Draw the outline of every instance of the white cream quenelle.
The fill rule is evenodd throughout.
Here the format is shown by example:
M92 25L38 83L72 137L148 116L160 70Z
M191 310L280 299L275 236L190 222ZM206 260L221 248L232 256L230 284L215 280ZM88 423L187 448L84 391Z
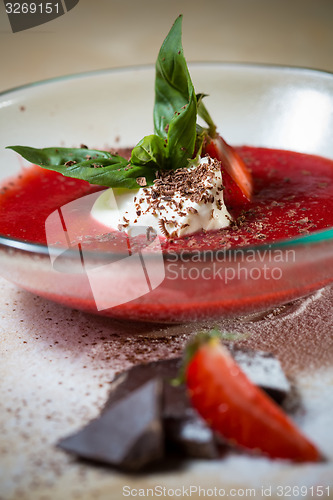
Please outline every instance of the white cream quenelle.
M107 227L117 230L125 231L129 234L137 227L152 227L161 236L172 238L191 234L203 230L207 231L220 229L229 226L232 220L223 200L223 186L220 162L205 156L197 165L175 170L170 170L158 173L153 185L136 189L115 188L104 191L94 204L91 213L94 218ZM140 185L145 185L145 178L139 178Z

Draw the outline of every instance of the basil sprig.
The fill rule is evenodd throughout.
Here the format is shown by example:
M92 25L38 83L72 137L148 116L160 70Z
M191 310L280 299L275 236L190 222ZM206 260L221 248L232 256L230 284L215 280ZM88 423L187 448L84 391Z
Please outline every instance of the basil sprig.
M193 158L195 149L200 154L206 130L196 125L197 114L207 121L207 116L201 103L203 94L199 94L197 99L183 52L182 43L182 16L179 15L163 43L156 62L155 97L153 117L155 134L146 136L134 147L129 161L121 156L98 150L54 147L41 149L24 146L8 146L27 160L44 168L56 171L65 176L85 180L92 184L96 184L109 187L122 187L132 189L138 188L138 184L151 185L156 177L156 171L182 168L188 166L189 159ZM207 123L211 129L209 119Z

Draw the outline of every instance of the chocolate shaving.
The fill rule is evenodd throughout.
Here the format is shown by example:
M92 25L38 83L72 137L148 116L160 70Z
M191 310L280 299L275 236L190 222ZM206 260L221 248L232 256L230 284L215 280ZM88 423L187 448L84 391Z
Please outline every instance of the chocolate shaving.
M147 184L146 177L137 177L136 180L137 184L142 187L146 186Z

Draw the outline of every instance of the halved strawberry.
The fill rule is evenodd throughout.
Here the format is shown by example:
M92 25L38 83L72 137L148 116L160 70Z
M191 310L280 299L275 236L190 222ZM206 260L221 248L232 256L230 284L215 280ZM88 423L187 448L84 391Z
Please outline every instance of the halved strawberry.
M187 365L185 376L191 402L193 406L206 421L212 429L221 435L231 443L255 451L265 454L272 458L288 459L298 462L317 461L321 460L321 455L315 446L304 436L276 403L258 387L252 384L233 359L226 349L217 338L202 341Z
M222 166L223 180L225 187L224 197L227 207L246 203L250 201L253 191L253 182L251 173L237 152L228 144L224 140L221 136L217 135L213 138L208 138L204 148L204 153L207 153L208 155L221 161Z

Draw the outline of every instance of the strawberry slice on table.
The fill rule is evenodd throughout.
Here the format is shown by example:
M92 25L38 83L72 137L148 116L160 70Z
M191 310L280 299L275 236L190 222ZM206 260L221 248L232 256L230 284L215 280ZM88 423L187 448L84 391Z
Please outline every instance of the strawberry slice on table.
M236 151L219 135L215 135L214 138L208 137L203 152L214 158L221 161L222 167L223 182L225 187L224 195L224 199L227 206L232 208L236 205L243 205L249 202L251 199L253 191L253 179L250 171Z
M191 402L193 406L213 430L232 444L267 455L272 458L288 459L297 462L316 462L322 459L321 455L317 448L300 432L296 426L276 403L258 387L252 384L236 363L217 337L210 334L203 334L197 338L190 347L189 361L185 369L185 378Z

